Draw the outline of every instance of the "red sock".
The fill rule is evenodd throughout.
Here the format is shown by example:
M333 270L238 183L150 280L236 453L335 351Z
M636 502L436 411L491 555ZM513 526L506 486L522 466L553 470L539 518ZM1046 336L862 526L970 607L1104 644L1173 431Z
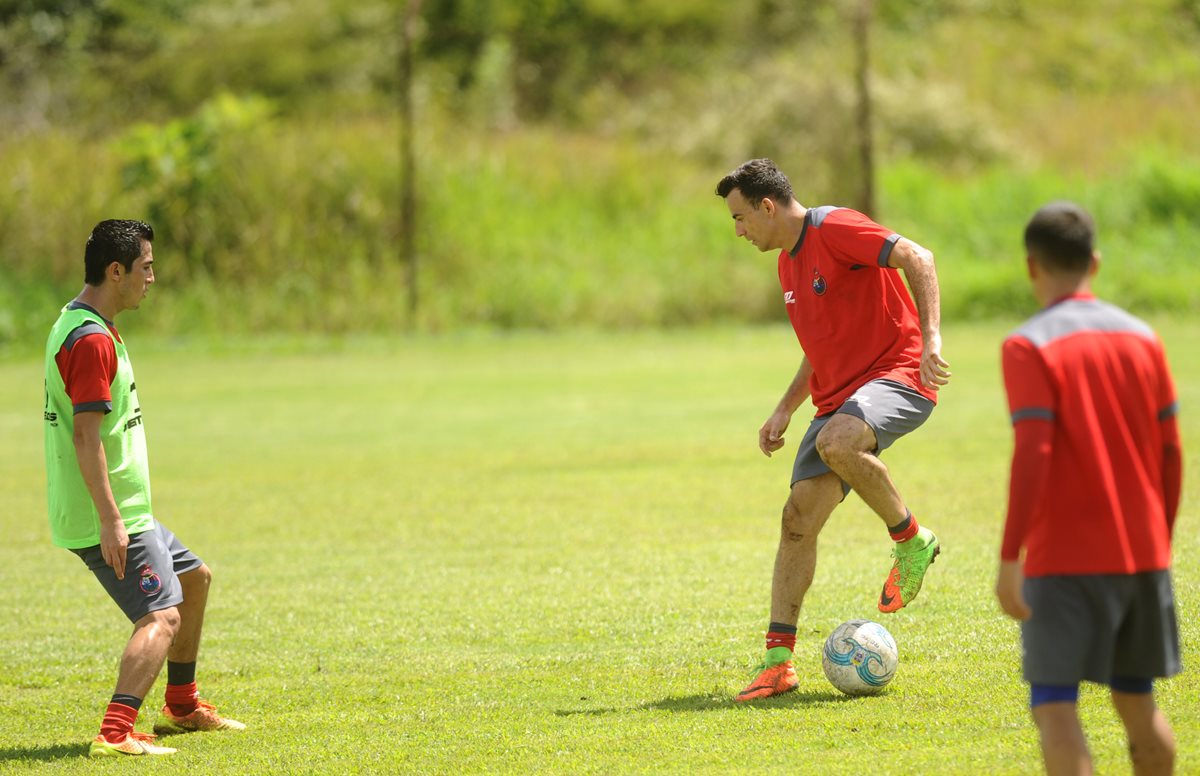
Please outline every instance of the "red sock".
M784 647L794 652L796 640L797 628L781 623L771 622L766 637L766 649L770 650L777 647Z
M897 543L906 541L917 535L919 528L916 518L909 512L905 520L895 526L888 527L891 538Z
M116 744L124 740L132 731L138 715L138 709L118 702L110 702L105 713L99 733L110 743Z
M165 693L165 702L171 714L177 717L185 716L196 710L198 703L198 690L195 681L185 684L175 685L167 683Z

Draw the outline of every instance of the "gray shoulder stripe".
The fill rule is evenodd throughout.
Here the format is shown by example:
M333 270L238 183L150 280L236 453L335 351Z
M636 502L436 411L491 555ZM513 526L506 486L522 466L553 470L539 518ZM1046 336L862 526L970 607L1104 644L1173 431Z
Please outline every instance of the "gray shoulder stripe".
M893 233L886 238L878 257L878 263L880 267L887 267L890 254L901 235Z
M1046 308L1031 318L1014 333L1027 339L1038 348L1043 347L1055 340L1082 332L1122 333L1136 335L1148 340L1155 340L1156 336L1149 325L1118 307L1095 299L1068 299Z
M832 212L840 208L836 206L820 206L822 207L810 208L808 212L812 225L819 228L827 216Z
M1053 421L1055 418L1055 414L1051 409L1039 407L1031 407L1018 410L1012 414L1011 419L1014 425L1019 422L1024 420L1035 419Z
M1174 417L1178 414L1178 401L1175 401L1166 407L1160 410L1158 414L1158 419L1161 421Z
M63 347L70 351L78 340L84 337L92 334L101 333L108 335L108 331L98 323L94 321L86 321L74 329L68 334L63 343Z

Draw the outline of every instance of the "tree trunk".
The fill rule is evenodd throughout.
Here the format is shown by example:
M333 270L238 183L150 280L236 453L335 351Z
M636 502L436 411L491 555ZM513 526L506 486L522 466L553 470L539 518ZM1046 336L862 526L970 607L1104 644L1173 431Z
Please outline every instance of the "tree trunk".
M400 21L399 86L400 112L400 175L401 179L400 210L400 258L405 267L405 275L408 294L408 314L410 326L415 327L419 300L418 287L418 260L415 241L416 227L416 179L415 122L412 90L413 86L415 24L418 16L421 0L408 0L407 10L402 12Z
M857 93L857 117L859 148L859 166L860 184L856 208L877 221L879 216L876 209L874 181L875 177L872 123L872 108L870 90L870 31L873 0L859 0L855 14L856 81Z

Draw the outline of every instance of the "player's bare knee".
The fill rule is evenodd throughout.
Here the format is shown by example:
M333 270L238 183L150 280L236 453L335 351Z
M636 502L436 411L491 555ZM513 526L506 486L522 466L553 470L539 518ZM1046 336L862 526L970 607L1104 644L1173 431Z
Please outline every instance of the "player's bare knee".
M180 626L181 618L177 607L172 606L167 608L151 612L136 623L135 629L149 628L152 633L161 634L173 643Z
M181 623L181 617L177 607L171 607L155 613L159 616L156 619L159 625L170 634L172 642L177 633Z
M202 563L199 567L180 576L181 581L186 580L190 586L197 586L206 589L211 585L212 575L211 569L206 564Z
M790 497L783 508L781 523L781 539L792 542L798 542L814 538L820 527L814 517L798 506Z
M819 455L824 462L836 471L842 467L848 461L858 454L848 435L840 432L836 429L831 429L827 426L816 438L816 448Z

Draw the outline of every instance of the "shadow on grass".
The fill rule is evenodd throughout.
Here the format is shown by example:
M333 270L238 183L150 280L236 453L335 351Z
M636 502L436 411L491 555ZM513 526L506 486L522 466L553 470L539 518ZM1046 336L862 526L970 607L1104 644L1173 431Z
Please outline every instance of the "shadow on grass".
M89 744L66 744L38 747L16 747L0 748L0 762L29 760L42 761L51 761L75 757L86 757L88 752Z
M729 709L782 708L851 702L856 699L839 693L828 691L791 692L780 696L743 703L735 702L732 695L717 693L708 693L668 698L643 704L634 708L561 709L554 712L556 716L599 716L636 710L659 710L675 712L698 712Z

